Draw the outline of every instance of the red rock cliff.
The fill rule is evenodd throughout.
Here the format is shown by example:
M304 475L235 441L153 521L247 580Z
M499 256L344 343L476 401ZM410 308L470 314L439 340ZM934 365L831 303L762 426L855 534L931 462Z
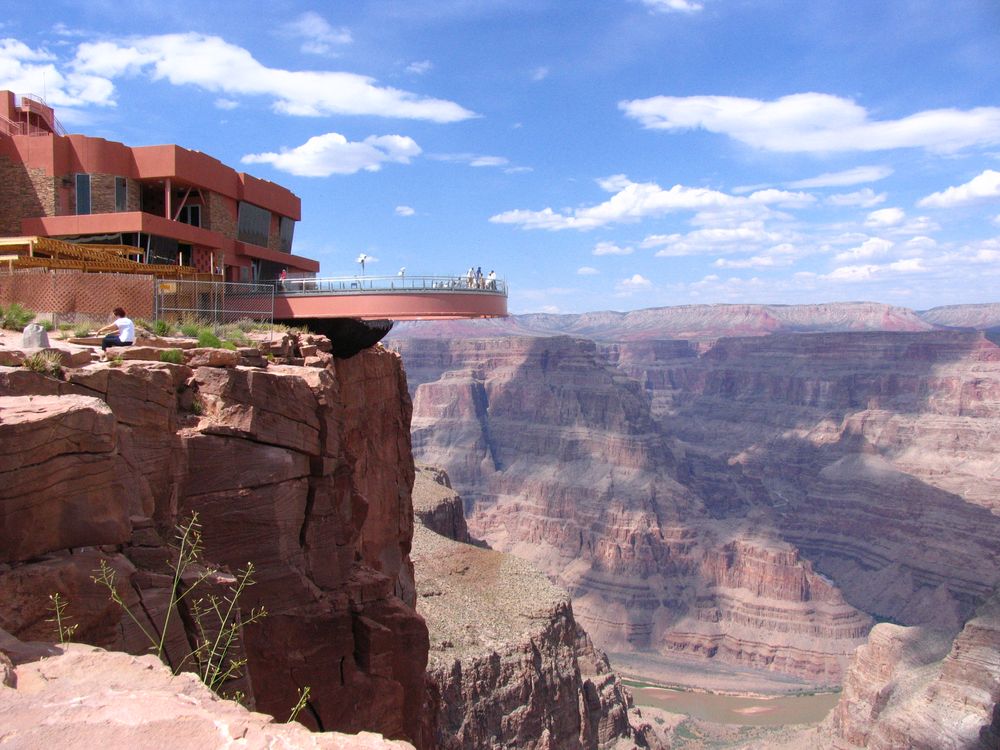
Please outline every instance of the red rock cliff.
M65 383L20 369L0 368L0 519L0 626L23 639L53 639L47 595L58 592L69 602L68 615L80 625L76 640L140 653L147 647L131 624L88 579L103 557L118 571L120 591L139 615L158 621L167 600L166 546L176 522L196 510L202 523L206 558L235 570L252 560L258 579L240 604L266 606L269 616L244 630L249 680L243 687L259 709L280 717L295 703L298 687L310 686L312 698L299 720L314 726L351 732L366 729L422 743L420 721L428 643L426 625L414 611L415 591L409 552L413 529L409 492L414 480L409 435L410 403L398 356L379 349L321 367L206 367L145 363L71 370ZM174 660L189 647L179 630L167 650Z

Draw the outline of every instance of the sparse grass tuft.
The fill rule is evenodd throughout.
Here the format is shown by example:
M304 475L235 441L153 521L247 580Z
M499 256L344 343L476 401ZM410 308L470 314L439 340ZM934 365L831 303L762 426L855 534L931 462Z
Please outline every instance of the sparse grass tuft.
M181 349L165 349L159 353L159 360L162 362L177 364L183 364L184 360L184 356Z
M41 374L55 376L59 376L62 371L62 361L59 352L44 350L35 353L25 358L23 362L23 366L28 369Z

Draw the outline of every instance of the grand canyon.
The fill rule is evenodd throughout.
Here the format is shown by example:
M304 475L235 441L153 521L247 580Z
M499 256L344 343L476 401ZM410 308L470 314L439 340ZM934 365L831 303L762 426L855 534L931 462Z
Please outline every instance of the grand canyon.
M699 747L688 725L634 702L623 676L686 689L768 694L840 690L834 707L821 723L725 736L712 746L811 748L996 748L1000 742L1000 461L995 452L1000 425L1000 305L918 312L873 303L805 306L703 306L575 316L517 316L505 320L399 324L383 344L341 360L324 336L309 336L293 351L185 349L183 364L159 362L156 340L132 348L121 366L93 362L83 347L67 348L60 378L22 368L14 342L5 340L0 368L0 513L0 736L13 748L77 737L104 744L162 735L181 749L239 736L254 746L589 749ZM240 607L266 606L268 616L243 628L244 675L232 683L254 714L153 662L137 628L161 623L169 596L171 541L177 523L195 510L203 526L205 559L222 567L207 585L224 588L229 572L253 561L257 580ZM140 617L133 622L90 580L101 559L117 571L121 596ZM68 603L76 644L57 644L48 597L58 592ZM175 667L194 637L187 616L167 644L165 661ZM311 693L298 720L314 733L282 722L306 685Z
M994 610L1000 570L997 442L1000 410L999 306L943 308L922 313L875 303L803 306L716 305L566 316L526 315L503 321L402 324L390 334L391 346L402 354L413 399L413 446L417 460L446 469L466 505L471 535L531 562L570 593L577 618L598 645L631 672L671 682L697 665L729 665L749 685L770 675L795 678L810 686L846 686L825 735L831 747L996 747L1000 649ZM897 689L911 651L924 679L936 668L934 689ZM977 642L977 657L968 661L964 638Z

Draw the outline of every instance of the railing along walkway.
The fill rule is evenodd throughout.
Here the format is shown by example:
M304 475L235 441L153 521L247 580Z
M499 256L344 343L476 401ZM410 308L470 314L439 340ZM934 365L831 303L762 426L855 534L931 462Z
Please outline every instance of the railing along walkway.
M320 278L288 278L283 281L276 281L275 293L289 296L310 295L338 295L412 293L438 293L443 292L476 293L507 296L507 286L503 279L470 280L464 276L363 276Z

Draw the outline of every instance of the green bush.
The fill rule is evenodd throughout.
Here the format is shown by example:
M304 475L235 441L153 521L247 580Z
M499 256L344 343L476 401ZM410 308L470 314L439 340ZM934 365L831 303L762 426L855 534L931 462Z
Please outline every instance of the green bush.
M168 336L172 333L172 328L168 322L162 319L155 321L151 330L156 335L161 337Z
M159 361L176 364L183 364L184 358L182 350L178 349L164 349L159 354Z
M221 348L222 342L216 334L209 328L202 328L197 331L197 338L199 347L216 348Z
M29 310L18 303L14 302L7 308L0 308L0 313L2 313L2 325L3 329L20 331L36 317L35 313Z
M75 337L87 337L91 335L92 327L89 323L79 323L74 326L73 331Z
M187 322L182 322L179 327L179 329L184 336L194 338L198 336L201 329L197 323Z
M39 323L46 332L52 332L55 327L51 320L43 320Z

